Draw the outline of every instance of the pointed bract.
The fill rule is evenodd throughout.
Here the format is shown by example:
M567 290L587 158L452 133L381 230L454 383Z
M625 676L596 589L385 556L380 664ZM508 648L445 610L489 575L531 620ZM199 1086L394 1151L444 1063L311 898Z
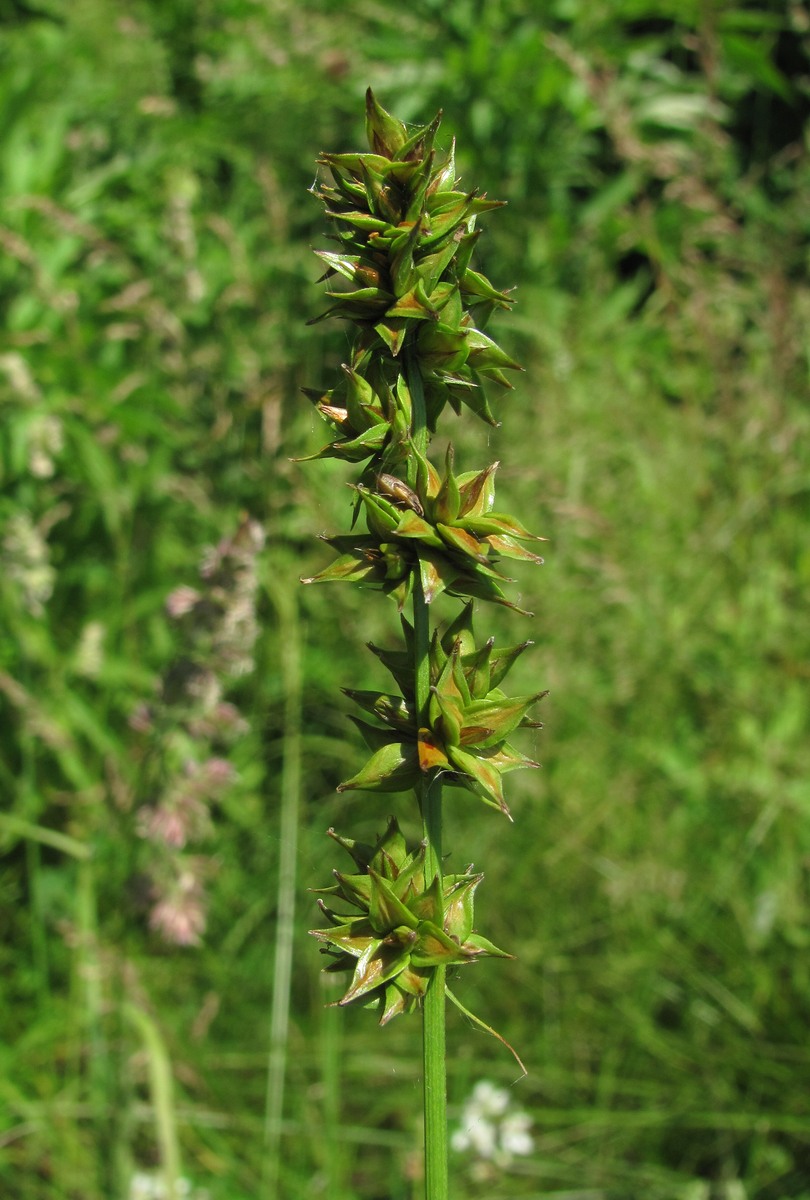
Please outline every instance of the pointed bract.
M336 885L324 891L361 912L353 916L340 915L319 900L319 906L331 923L329 928L310 931L333 961L326 970L352 970L352 979L339 1004L370 1003L381 1009L380 1024L385 1024L395 1016L413 1010L425 993L436 965L465 965L485 956L510 957L474 931L474 895L484 876L480 874L447 875L442 882L427 872L425 844L408 853L397 823L393 818L374 848L329 834L345 847L360 868L360 875L346 875L335 871Z

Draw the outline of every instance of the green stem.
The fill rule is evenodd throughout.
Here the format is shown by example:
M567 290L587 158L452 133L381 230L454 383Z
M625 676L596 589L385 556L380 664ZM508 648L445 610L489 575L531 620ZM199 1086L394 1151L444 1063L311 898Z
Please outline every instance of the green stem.
M104 1149L97 1157L97 1169L102 1194L110 1194L119 1160L115 1126L118 1114L111 1103L112 1095L111 1065L104 1030L103 968L99 939L95 868L90 856L90 847L85 847L88 855L79 858L74 910L78 937L74 967L78 994L80 1021L84 1027L81 1048L87 1071L87 1091L94 1123L97 1147Z
M120 1013L135 1029L140 1037L147 1057L150 1091L163 1178L163 1194L167 1200L180 1200L180 1182L182 1173L171 1065L167 1048L157 1025L146 1012L130 1002L123 1002Z
M445 968L436 966L425 998L423 1020L423 1072L425 1139L425 1200L448 1200L448 1182L445 1011ZM415 681L415 696L420 728L427 725L430 694L429 656L430 640L429 617L420 575L416 572L413 594ZM427 779L420 784L418 794L426 851L426 870L429 875L442 876L442 835L441 782L435 779ZM417 450L424 455L427 448L427 427L422 380L417 361L407 358L405 368L413 407L412 437Z
M321 1076L323 1088L323 1123L320 1138L322 1169L325 1175L325 1200L343 1200L345 1193L343 1182L345 1175L345 1146L340 1125L341 1101L343 1086L342 1057L342 1014L332 1002L323 1007L320 1044L321 1056Z
M302 764L301 750L302 732L301 696L302 692L301 639L296 596L272 579L268 579L267 587L278 614L278 635L285 704L280 796L281 816L276 938L264 1126L263 1195L269 1198L278 1196L281 1173L281 1145L287 1058L294 935L295 898L297 879L297 854Z
M436 966L425 998L423 1017L423 1078L425 1138L425 1200L448 1200L447 1088L446 1083L445 994L445 966ZM433 849L436 859L440 861L440 848L429 836L430 825L441 828L440 795L432 798L431 793L439 793L441 785L437 782L426 789L427 793L423 800L423 831L429 847Z

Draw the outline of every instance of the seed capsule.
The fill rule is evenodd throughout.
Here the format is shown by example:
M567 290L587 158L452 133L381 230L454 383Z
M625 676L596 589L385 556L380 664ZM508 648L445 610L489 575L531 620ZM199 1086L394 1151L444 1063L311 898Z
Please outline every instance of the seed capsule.
M402 481L393 475L382 473L377 476L377 485L380 491L406 507L410 508L420 516L424 516L424 510L416 493Z

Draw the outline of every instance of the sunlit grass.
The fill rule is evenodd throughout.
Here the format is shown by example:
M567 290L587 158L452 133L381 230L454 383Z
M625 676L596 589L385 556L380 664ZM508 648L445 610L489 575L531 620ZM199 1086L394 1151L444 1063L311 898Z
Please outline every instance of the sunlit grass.
M810 1131L806 1110L807 913L808 445L805 237L807 177L799 83L809 56L792 8L760 2L697 25L638 4L557 6L546 22L528 5L344 5L279 3L209 19L208 10L83 2L3 24L0 411L0 778L4 799L0 828L0 1192L17 1200L126 1200L133 1177L182 1180L212 1200L256 1200L263 1168L270 1004L282 834L278 815L288 689L275 648L278 616L266 603L256 672L232 685L252 728L233 753L240 784L215 812L208 934L199 949L169 949L147 931L149 897L136 864L133 813L143 776L129 718L179 652L165 597L196 578L200 554L250 513L268 532L265 569L285 578L319 569L310 536L350 520L351 496L328 466L321 485L288 460L314 449L319 435L296 392L345 359L345 337L313 341L310 251L321 216L303 197L321 148L359 143L358 101L370 81L409 119L441 106L464 151L463 176L511 203L480 244L485 269L520 282L505 338L526 369L488 442L505 502L551 540L543 569L516 573L538 645L514 670L515 690L552 689L531 752L543 769L514 782L503 854L459 794L447 793L451 840L488 875L479 905L481 929L517 954L508 978L464 977L465 1000L515 1043L530 1072L520 1084L498 1045L450 1013L450 1127L479 1081L490 1080L530 1116L534 1149L481 1182L469 1161L454 1161L455 1200L805 1200ZM369 1029L369 1014L326 1010L315 951L293 956L278 1199L379 1200L382 1171L395 1178L388 1200L412 1200L419 1190L418 1027ZM335 697L339 685L379 686L361 641L388 642L397 622L330 594L302 597L302 752L309 776L300 811L295 941L313 922L304 892L328 875L323 830L331 824L371 838L381 823L365 798L333 794L363 751ZM510 641L508 614L494 616L496 641ZM787 83L785 46L799 65Z

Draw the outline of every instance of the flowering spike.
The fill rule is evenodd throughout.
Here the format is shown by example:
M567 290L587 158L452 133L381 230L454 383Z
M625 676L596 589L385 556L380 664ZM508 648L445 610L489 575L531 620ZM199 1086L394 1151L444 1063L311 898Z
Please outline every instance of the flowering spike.
M508 742L516 730L537 726L532 710L544 692L507 696L499 686L529 642L497 650L491 637L479 643L473 629L473 606L485 600L525 613L507 594L502 564L512 559L540 564L535 535L494 503L497 462L474 471L457 472L454 448L448 443L442 468L431 461L430 442L445 409L473 413L490 426L499 424L489 396L492 389L510 390L510 374L520 368L484 330L493 311L511 308L512 294L498 289L471 264L478 239L477 218L501 206L476 189L460 189L453 145L445 156L435 145L442 113L423 126L409 127L382 108L370 88L365 97L369 151L320 156L321 179L313 190L324 206L335 247L318 252L329 304L325 314L347 321L353 332L346 364L332 389L305 391L332 437L307 459L337 458L360 466L352 483L351 532L324 536L335 560L304 582L352 582L390 594L400 612L413 601L413 624L402 618L404 648L369 647L393 678L393 690L343 689L362 714L351 718L367 746L368 760L337 791L393 792L416 789L424 841L409 851L394 819L373 846L332 835L354 860L354 874L336 872L318 902L328 928L312 931L328 960L327 972L349 971L349 984L339 1003L375 1005L382 1025L418 1007L424 999L426 1044L443 1022L443 968L506 954L475 931L473 905L481 874L443 874L439 801L443 782L461 789L510 818L502 781L508 772L538 765ZM442 628L432 627L430 606L440 595L463 601L461 614ZM428 1154L425 1179L431 1196L447 1194ZM426 1073L426 1089L440 1098L445 1090L435 1064ZM431 1115L435 1130L447 1126L439 1110Z
M330 928L311 931L331 960L327 970L352 970L351 983L339 1003L370 1002L381 1009L381 1025L414 1007L424 995L434 968L444 964L463 965L485 957L511 957L474 931L474 895L484 876L480 874L447 875L443 881L427 872L424 843L403 858L404 840L393 818L374 849L330 833L347 850L360 868L360 875L335 874L337 883L329 892L361 915L340 916L319 900L319 906L330 921ZM402 865L393 882L380 871L389 846Z

